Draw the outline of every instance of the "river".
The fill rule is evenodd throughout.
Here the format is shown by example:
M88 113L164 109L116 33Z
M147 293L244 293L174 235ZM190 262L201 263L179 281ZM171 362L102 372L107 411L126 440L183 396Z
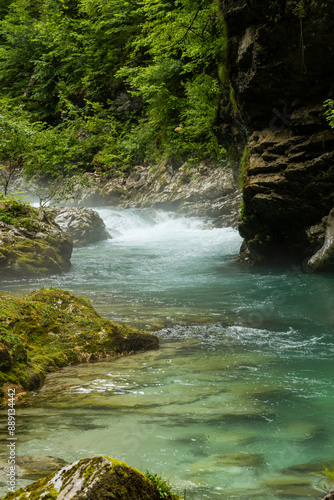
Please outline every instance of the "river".
M138 469L163 475L180 495L186 490L186 500L243 499L266 500L320 498L324 480L312 473L334 459L334 410L333 364L334 276L310 273L299 267L267 269L244 269L235 262L242 239L233 228L213 228L204 220L151 210L116 210L103 208L99 212L113 238L73 252L71 272L45 279L8 281L1 285L4 292L23 293L43 286L65 288L90 299L100 314L110 319L153 331L160 337L160 350L121 358L111 361L66 368L49 376L45 385L17 412L17 452L23 455L58 457L70 462L84 457L105 454L124 461ZM17 486L27 484L27 480L20 479Z

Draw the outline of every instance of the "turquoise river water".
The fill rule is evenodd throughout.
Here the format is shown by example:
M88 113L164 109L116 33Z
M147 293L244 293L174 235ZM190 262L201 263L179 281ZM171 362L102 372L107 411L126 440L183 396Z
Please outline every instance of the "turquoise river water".
M41 287L57 286L89 298L102 316L153 331L160 337L161 350L124 357L111 361L66 368L49 376L44 386L17 411L17 451L19 455L56 457L71 462L84 457L105 454L124 461L141 470L159 474L169 481L180 495L186 491L186 500L245 499L263 500L321 498L327 482L313 472L334 460L334 410L333 364L334 276L313 274L297 267L261 270L242 268L235 262L242 239L232 228L216 229L201 220L158 211L99 209L113 239L74 250L71 270L68 274L41 280L8 281L1 285L4 292L21 293ZM27 484L28 480L19 478L18 487Z

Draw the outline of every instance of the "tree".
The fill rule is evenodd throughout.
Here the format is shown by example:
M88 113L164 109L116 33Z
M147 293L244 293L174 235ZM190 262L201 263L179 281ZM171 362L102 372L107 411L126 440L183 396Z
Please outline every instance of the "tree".
M27 160L28 156L33 151L37 125L31 124L21 107L12 108L5 100L1 100L0 121L0 179L5 197L8 193L9 186L14 174L21 172Z
M217 121L219 100L225 84L222 80L226 38L218 0L63 0L12 0L6 4L3 21L0 26L0 92L12 98L29 112L32 119L56 128L55 132L61 136L60 144L66 142L61 130L69 129L73 143L70 147L72 157L65 161L92 170L95 164L110 172L121 171L126 165L157 161L167 157L183 159L191 157L217 159L222 147L217 137ZM49 159L43 163L60 169L61 163Z

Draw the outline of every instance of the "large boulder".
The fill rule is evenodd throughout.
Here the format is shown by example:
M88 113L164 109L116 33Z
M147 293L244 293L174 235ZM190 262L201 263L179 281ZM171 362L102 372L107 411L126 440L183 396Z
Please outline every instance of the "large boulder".
M332 209L328 216L324 221L325 228L324 235L324 239L322 247L310 258L307 264L308 267L313 270L326 271L334 271L334 209Z
M86 245L110 238L110 236L103 221L97 212L91 209L82 207L78 208L52 208L51 212L60 228L72 239L74 247L82 247Z
M34 276L39 277L69 271L71 264L70 260L72 252L72 241L55 223L52 217L48 216L44 211L21 203L15 200L0 199L0 279L17 278L28 276Z
M18 500L24 498L44 498L62 500L96 500L100 499L111 500L158 500L162 498L166 500L176 500L180 497L165 491L161 496L157 487L151 480L136 469L130 467L124 462L104 456L104 457L85 458L67 466L49 476L15 492L6 494L5 500Z

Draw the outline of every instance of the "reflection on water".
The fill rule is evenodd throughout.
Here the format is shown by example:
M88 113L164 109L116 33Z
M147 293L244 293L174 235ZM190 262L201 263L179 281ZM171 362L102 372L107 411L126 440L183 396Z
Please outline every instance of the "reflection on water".
M307 275L300 270L242 270L233 263L240 243L239 235L231 229L209 229L198 219L186 219L162 213L105 210L100 210L114 239L75 251L71 274L49 280L51 285L70 289L90 297L99 311L107 317L145 326L155 330L161 339L161 350L79 367L70 367L50 375L43 389L34 395L17 414L19 454L59 458L70 462L86 456L108 454L144 471L157 472L169 480L180 494L187 489L187 500L222 499L293 499L320 498L319 479L312 473L334 458L332 338L334 286L330 276ZM15 291L36 287L36 282L27 281L7 284L6 288Z

